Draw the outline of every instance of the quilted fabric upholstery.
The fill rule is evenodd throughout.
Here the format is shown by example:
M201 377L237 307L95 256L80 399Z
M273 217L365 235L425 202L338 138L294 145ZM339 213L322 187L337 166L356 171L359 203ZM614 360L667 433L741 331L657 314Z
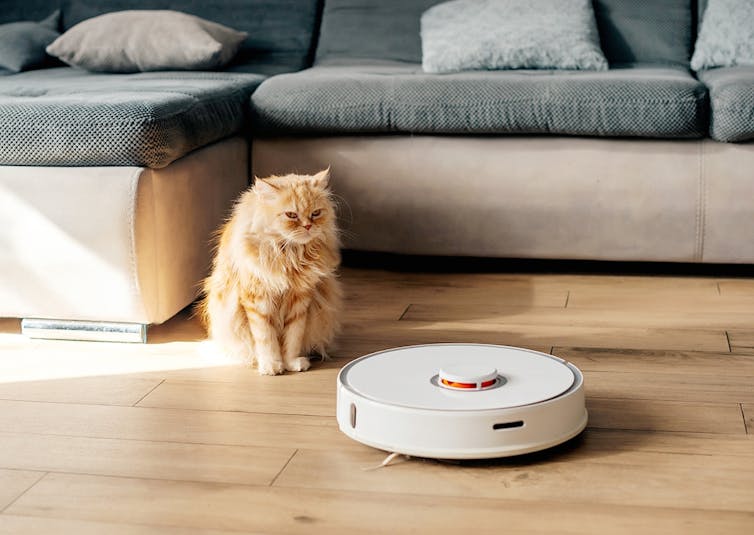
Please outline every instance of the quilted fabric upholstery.
M327 0L324 5L320 35L316 54L318 63L345 58L367 58L404 61L418 63L422 60L419 33L421 15L424 11L443 0ZM688 65L692 43L692 14L690 0L594 0L594 7L603 51L611 64L630 63L659 63Z
M706 133L707 94L705 87L682 68L635 68L604 71L483 71L441 75L423 74L420 65L383 62L370 66L318 66L308 70L267 79L252 96L255 129L259 134L314 133L340 134L400 132L438 134L477 134L532 133L680 138L700 137Z
M699 78L709 87L711 111L710 132L711 137L717 141L732 142L754 139L754 66L740 66L712 69L698 73Z
M201 72L168 72L121 75L89 73L71 68L55 68L28 72L0 79L0 116L2 120L0 131L0 165L77 166L131 165L161 168L193 150L238 132L244 125L248 110L248 97L263 79L262 75Z

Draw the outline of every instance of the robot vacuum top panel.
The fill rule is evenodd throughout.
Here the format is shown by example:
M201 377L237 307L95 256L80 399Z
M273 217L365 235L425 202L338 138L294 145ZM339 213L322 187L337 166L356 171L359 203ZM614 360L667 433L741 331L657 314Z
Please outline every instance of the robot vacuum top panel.
M549 400L562 394L571 388L576 379L573 372L562 359L534 351L512 347L480 344L433 344L398 348L375 353L356 360L344 367L340 375L341 384L356 394L383 404L420 409L448 411L474 411L525 406Z

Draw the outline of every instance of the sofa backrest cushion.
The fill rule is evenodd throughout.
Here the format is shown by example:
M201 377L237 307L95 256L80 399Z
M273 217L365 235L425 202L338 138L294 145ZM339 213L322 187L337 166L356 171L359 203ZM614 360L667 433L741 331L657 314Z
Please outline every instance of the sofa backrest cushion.
M316 56L318 63L354 58L382 59L421 63L420 16L426 9L445 0L325 0L320 36ZM688 64L692 41L692 19L691 2L696 0L594 0L595 9L603 50L610 63L663 63Z
M56 10L60 8L60 0L2 0L0 3L0 24L24 21L38 21L44 19Z
M596 0L594 3L603 51L611 63L621 64L628 63L655 63L688 65L690 58L695 32L693 28L692 3L697 0Z
M313 52L313 46L322 0L103 0L63 0L63 29L65 30L86 19L109 12L137 9L166 9L184 12L225 25L236 30L247 32L248 36L228 70L269 74L297 70L309 66Z

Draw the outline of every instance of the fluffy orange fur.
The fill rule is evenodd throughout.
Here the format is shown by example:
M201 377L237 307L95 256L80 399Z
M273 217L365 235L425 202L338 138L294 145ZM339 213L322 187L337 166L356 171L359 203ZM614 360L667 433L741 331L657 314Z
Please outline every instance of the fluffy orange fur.
M204 283L204 298L200 304L200 310L212 339L229 356L257 366L260 374L273 375L289 371L306 371L310 365L308 354L317 352L326 359L326 349L336 335L342 293L335 274L340 261L339 241L334 205L328 185L329 169L312 176L300 175L273 176L265 179L256 179L254 186L242 194L235 206L231 217L221 230L211 275Z

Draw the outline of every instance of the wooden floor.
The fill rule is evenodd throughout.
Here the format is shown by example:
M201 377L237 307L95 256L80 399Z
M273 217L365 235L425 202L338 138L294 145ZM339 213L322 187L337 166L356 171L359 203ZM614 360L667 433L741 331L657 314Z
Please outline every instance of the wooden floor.
M0 320L0 533L153 534L225 533L384 534L420 533L727 534L754 532L754 279L711 276L493 273L425 274L351 268L342 270L348 298L344 332L335 359L304 373L269 378L213 359L198 324L185 313L151 331L148 345L37 341L21 338L16 320ZM355 443L340 433L334 420L336 371L351 358L386 347L444 341L487 342L521 346L557 354L584 370L590 422L582 436L551 451L508 460L458 463L414 459L373 471L386 454Z

